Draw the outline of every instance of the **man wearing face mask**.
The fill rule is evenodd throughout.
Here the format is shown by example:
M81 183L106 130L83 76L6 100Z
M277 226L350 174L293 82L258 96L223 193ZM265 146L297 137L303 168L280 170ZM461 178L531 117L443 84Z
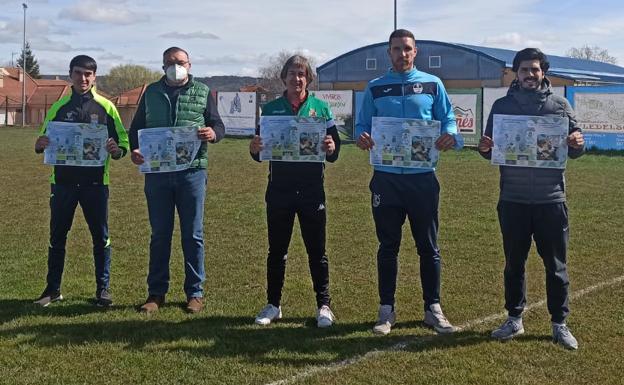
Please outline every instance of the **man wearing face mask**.
M491 333L492 339L509 340L524 332L522 316L526 301L525 265L533 238L546 271L547 310L551 314L553 341L568 349L577 349L579 344L566 325L565 320L569 313L568 302L567 246L569 237L568 210L566 204L564 169L500 166L500 195L497 209L503 241L505 260L504 278L505 296L505 307L508 312L508 319L497 329ZM554 94L549 81L545 74L549 68L547 57L539 49L527 48L518 52L514 58L512 69L518 77L513 81L506 96L495 101L488 119L485 131L477 148L484 158L491 159L494 143L492 139L494 115L560 116L568 118L569 124L567 141L569 158L578 158L584 153L584 140L573 111L567 100Z
M145 192L151 229L149 270L147 280L149 296L139 310L146 313L156 312L164 303L169 287L169 265L175 209L177 208L180 223L185 272L184 290L187 298L186 310L192 314L203 310L203 285L205 278L204 263L203 220L204 204L207 180L207 143L217 143L225 134L224 125L218 113L215 101L206 85L193 79L189 72L191 65L187 51L177 47L170 47L163 54L163 68L165 75L158 81L149 85L142 97L130 128L131 161L138 166L145 161L139 149L138 130L159 127L188 126L198 127L198 137L202 142L198 152L190 167L184 171L145 174Z

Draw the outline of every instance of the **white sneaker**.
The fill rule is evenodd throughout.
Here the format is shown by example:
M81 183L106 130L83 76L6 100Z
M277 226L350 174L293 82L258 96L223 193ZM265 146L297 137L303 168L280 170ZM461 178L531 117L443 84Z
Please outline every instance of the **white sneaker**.
M372 330L374 334L385 335L389 334L396 321L396 313L392 309L392 305L380 305L378 313L378 319Z
M523 323L521 317L508 317L506 321L498 328L491 332L491 337L501 341L505 341L511 339L516 336L524 333Z
M317 327L324 328L332 326L335 320L335 317L329 306L323 305L317 311L316 315L317 323Z
M574 350L578 349L578 342L572 334L566 324L560 324L552 323L553 335L553 341L567 349Z
M452 325L443 314L441 307L439 303L435 303L429 306L429 310L425 311L424 323L428 326L432 327L437 333L444 334L454 333L454 332L458 331L458 328Z
M255 319L255 323L259 325L269 325L272 321L277 320L282 318L282 314L281 307L276 307L271 304L267 304L258 314Z

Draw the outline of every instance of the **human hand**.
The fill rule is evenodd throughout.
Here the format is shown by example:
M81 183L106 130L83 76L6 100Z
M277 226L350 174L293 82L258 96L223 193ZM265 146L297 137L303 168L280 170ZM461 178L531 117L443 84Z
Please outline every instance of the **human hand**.
M42 153L49 144L49 139L47 136L43 135L37 138L35 145L35 152L38 153Z
M118 146L117 142L112 138L108 138L105 147L107 152L110 153L113 159L118 159L120 158L122 154L122 150Z
M214 142L216 138L216 134L213 129L212 127L203 127L198 129L198 137L201 141L208 142Z
M326 153L326 155L332 155L334 152L336 148L335 143L331 135L326 135L322 144L323 149Z
M567 137L567 145L575 149L581 148L584 144L584 138L581 132L580 131L576 131L572 133Z
M131 161L136 165L140 165L144 163L144 158L139 149L136 149L131 152Z
M251 141L249 146L249 150L251 154L256 155L263 149L262 140L260 136L259 135L255 135Z
M493 140L489 137L485 135L481 137L479 142L478 147L479 152L483 153L487 153L490 151L494 144Z
M446 151L453 148L454 147L456 143L455 139L452 134L445 133L438 138L435 143L436 148L441 151Z
M375 144L371 136L367 132L363 132L358 138L356 142L356 144L360 149L364 150L368 150L372 149Z

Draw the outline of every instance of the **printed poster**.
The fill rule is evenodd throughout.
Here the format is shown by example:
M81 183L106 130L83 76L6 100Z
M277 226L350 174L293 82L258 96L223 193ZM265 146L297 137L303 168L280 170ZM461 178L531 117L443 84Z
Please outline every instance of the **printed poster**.
M195 158L202 142L198 138L197 133L198 129L194 127L160 127L143 129L138 131L139 149L144 158L144 163L138 167L141 173L154 173L179 171L187 169Z
M558 117L511 115L503 115L495 114L493 118L493 138L494 146L492 150L492 156L491 163L495 165L550 168L564 169L566 165L568 148L567 141L569 126L568 118Z
M50 121L47 126L46 133L49 139L49 144L44 151L44 163L54 165L78 166L91 167L100 167L104 165L108 155L106 148L106 142L108 138L108 129L106 125L101 125L90 123L74 123Z
M326 154L322 147L322 144L326 135L326 119L318 117L276 116L262 116L260 122L260 136L262 140L263 148L260 153L260 160L302 162L324 162Z
M440 121L384 117L372 117L372 125L371 136L375 144L370 153L370 165L412 168L431 168L436 166L439 156L439 152L435 146L435 142L440 135L441 126Z

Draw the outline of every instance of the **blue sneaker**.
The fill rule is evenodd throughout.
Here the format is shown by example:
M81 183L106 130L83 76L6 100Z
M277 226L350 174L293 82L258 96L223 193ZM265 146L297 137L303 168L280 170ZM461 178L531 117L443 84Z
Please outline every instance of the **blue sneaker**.
M503 341L509 340L516 336L524 333L523 323L521 317L508 317L508 319L498 328L491 333L491 337L498 340Z

